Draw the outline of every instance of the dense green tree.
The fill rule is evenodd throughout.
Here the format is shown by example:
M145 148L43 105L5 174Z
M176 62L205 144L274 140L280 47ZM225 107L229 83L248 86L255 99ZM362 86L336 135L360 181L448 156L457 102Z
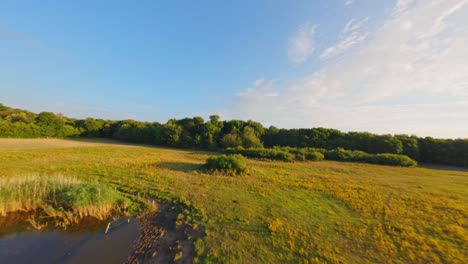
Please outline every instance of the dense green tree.
M180 142L180 138L183 131L183 126L179 125L176 119L170 119L164 126L163 134L163 138L166 145L173 146L179 146Z
M397 138L390 135L383 135L375 137L374 146L375 146L374 153L389 153L400 154L403 150L403 146L401 141Z
M255 129L249 126L245 126L242 133L242 146L245 148L263 148L263 145L257 135Z
M234 148L240 146L242 146L243 142L242 138L236 130L233 131L225 135L221 138L221 146L225 148Z
M209 149L213 150L217 148L219 143L220 137L220 133L222 129L224 124L222 124L224 123L219 121L219 116L215 115L211 115L209 121L205 123L203 128L202 135L202 146L208 149Z
M418 141L416 136L400 135L396 135L395 137L400 140L401 143L402 141L402 154L406 155L416 160L419 160L420 156L419 154L419 150Z
M105 123L105 121L103 120L91 118L87 118L78 124L83 129L82 134L83 136L92 137L97 137L101 136L102 130Z
M264 134L261 138L264 143L264 146L267 147L273 147L275 144L275 137L276 139L278 132L279 134L279 130L277 127L271 126L267 129L266 129Z
M7 116L5 119L13 123L20 122L28 124L34 122L35 116L36 115L23 111L17 111L19 112L14 112Z
M55 114L50 112L40 112L36 118L36 124L41 127L41 132L42 136L49 137L60 137L67 136L66 133L69 130L65 128L65 120L59 117Z
M9 111L13 109L9 107L4 105L1 103L0 104L0 111Z

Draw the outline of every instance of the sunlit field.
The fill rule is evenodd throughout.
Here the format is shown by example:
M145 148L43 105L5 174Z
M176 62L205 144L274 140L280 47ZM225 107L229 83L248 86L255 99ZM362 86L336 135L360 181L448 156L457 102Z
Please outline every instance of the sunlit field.
M77 141L50 139L27 140L19 139L0 139L0 177L12 179L26 175L36 175L47 177L70 175L81 181L106 184L126 194L159 199L166 201L176 198L194 210L181 210L181 215L195 224L204 227L204 236L195 240L194 262L233 263L380 263L384 262L403 263L464 263L468 257L468 171L393 167L387 166L326 161L308 162L279 162L247 160L248 172L240 176L213 175L202 172L198 169L212 153L141 146L125 145L109 141Z

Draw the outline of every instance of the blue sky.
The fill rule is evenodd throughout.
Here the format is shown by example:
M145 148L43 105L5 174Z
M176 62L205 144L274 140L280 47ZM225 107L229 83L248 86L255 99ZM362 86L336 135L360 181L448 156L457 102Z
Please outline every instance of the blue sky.
M83 118L89 116L113 119L132 119L164 122L168 119L199 115L219 114L224 119L238 118L258 120L265 124L283 127L324 127L381 133L404 133L442 137L468 137L468 59L468 38L468 4L466 0L394 0L368 1L361 0L303 1L37 1L2 0L0 6L0 102L16 107L39 111L61 112L68 116Z

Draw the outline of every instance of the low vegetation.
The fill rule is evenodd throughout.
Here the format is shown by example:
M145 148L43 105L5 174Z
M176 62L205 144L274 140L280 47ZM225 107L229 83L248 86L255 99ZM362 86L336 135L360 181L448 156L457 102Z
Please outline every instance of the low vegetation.
M246 161L249 169L248 177L217 177L199 170L211 153L150 147L123 145L107 142L98 143L50 139L32 140L15 140L15 144L9 144L9 139L0 139L0 179L13 179L19 175L75 175L77 180L84 182L99 182L128 196L143 197L161 200L174 205L174 209L178 212L177 222L190 223L196 230L204 230L202 237L194 240L195 250L193 254L195 263L383 263L391 261L395 263L465 263L468 258L466 247L468 240L468 171L383 166L361 163L338 162L326 160L318 162L286 162L251 159ZM51 141L51 148L47 147L46 141Z
M346 150L339 148L332 150L324 150L323 152L327 160L345 161L354 162L358 162L374 164L387 165L395 166L412 167L419 165L416 161L404 155L387 153L373 154L366 153L362 151L354 151Z
M371 154L361 151L355 151L339 148L331 150L310 148L295 148L287 147L267 149L261 148L251 148L245 149L241 147L236 148L229 148L223 151L225 154L239 154L251 158L255 158L269 160L276 160L289 162L292 161L319 161L324 159L329 160L352 162L360 162L365 163L387 165L408 167L417 166L418 164L416 161L404 155L384 153L380 154Z
M130 200L123 196L113 189L104 185L96 183L87 183L72 177L59 176L51 177L39 176L38 175L25 177L19 176L14 177L0 178L0 217L12 213L25 212L30 213L30 220L36 227L40 227L51 222L58 226L65 227L71 224L75 224L88 217L92 217L101 220L108 218L115 214L122 214L128 212L132 204Z
M226 155L212 156L207 159L205 164L203 165L203 169L207 171L229 175L241 175L247 171L246 160L242 155L234 154L229 154L231 155Z
M239 154L246 157L250 158L254 158L270 160L292 161L296 158L295 157L294 155L288 152L276 149L253 148L251 148L245 149L241 147L236 147L238 148L229 148L224 150L223 152L227 154Z

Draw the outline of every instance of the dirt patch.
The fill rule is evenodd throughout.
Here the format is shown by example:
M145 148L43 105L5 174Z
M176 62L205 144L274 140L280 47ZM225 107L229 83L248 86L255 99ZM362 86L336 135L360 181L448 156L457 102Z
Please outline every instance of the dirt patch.
M176 211L172 210L170 204L156 204L154 210L147 214L139 217L140 224L140 233L135 243L132 254L128 258L127 263L192 263L193 241L200 236L202 232L200 228L195 228L177 220L178 214Z

